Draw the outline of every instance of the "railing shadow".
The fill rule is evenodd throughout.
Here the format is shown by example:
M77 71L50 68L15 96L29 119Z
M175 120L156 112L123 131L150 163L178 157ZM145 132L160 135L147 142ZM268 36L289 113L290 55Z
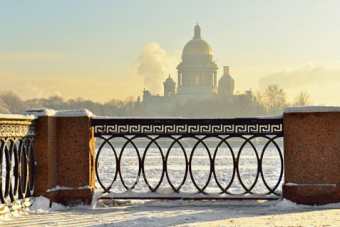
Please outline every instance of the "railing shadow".
M86 207L75 207L49 213L38 212L16 218L10 222L10 226L41 225L78 226L186 226L190 225L197 226L235 226L248 224L248 226L271 224L275 223L289 225L300 225L303 223L308 225L320 223L326 224L336 220L330 216L335 215L338 210L332 210L340 207L340 205L315 207L307 206L299 206L293 203L287 201L253 202L187 202L179 201L173 202L157 201L155 202L124 204L108 206L100 206L93 209ZM330 215L327 220L322 218L326 218L328 213ZM7 226L5 221L3 226Z

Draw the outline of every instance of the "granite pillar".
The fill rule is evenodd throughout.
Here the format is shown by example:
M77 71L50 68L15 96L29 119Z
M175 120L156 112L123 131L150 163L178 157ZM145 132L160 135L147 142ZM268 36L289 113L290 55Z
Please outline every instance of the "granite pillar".
M317 205L340 202L340 112L333 108L291 108L286 110L283 116L284 126L284 160L285 176L283 188L283 197L298 204Z
M87 204L91 203L93 191L95 186L94 154L95 148L93 132L91 125L91 120L90 116L76 116L72 115L72 111L57 113L50 116L39 116L37 121L36 138L34 141L34 148L37 165L37 169L34 196L44 196L49 198L51 202L56 202L66 205L81 204L79 203Z

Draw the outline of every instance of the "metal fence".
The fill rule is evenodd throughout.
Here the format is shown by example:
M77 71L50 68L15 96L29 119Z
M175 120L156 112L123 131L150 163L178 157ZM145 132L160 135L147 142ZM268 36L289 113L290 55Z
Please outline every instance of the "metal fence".
M192 200L201 199L278 199L281 195L281 185L283 177L283 153L281 144L283 137L283 119L263 119L259 118L243 119L175 119L171 118L163 119L110 118L92 118L92 124L97 141L95 169L98 183L103 190L102 198L137 199L188 199ZM135 174L131 174L134 170Z
M35 171L36 164L34 158L34 150L32 145L35 135L35 119L24 117L7 116L0 118L0 195L0 205L3 205L0 213L5 213L12 210L19 209L23 207L30 206L30 198L33 194L34 187Z

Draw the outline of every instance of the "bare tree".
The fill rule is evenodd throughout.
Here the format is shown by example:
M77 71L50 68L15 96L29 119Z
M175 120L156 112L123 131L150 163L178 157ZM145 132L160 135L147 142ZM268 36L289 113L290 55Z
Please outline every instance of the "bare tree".
M313 101L311 99L309 94L305 91L301 92L295 97L293 104L295 106L308 106L313 105Z
M25 112L28 108L28 106L23 102L19 96L14 93L10 91L5 91L0 94L3 104L8 110L10 113L15 114L21 114Z
M0 114L9 114L10 112L7 107L5 103L3 101L1 97L0 98Z
M284 89L279 88L279 86L275 84L276 85L269 85L266 89L263 96L263 103L266 109L268 114L279 114L283 112L283 110L287 105L286 93L282 90Z
M262 93L258 91L255 93L254 100L258 105L262 105L264 100L263 101L264 98Z

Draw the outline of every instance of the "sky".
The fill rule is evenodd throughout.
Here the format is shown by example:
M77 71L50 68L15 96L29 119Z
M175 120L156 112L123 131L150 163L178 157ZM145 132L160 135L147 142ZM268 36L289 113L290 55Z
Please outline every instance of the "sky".
M264 91L269 84L277 84L285 90L290 102L301 91L307 91L316 105L340 105L340 15L340 1L322 0L291 0L279 1L261 0L253 1L249 0L183 1L179 0L165 1L150 0L146 1L117 0L113 1L67 0L51 1L47 0L15 1L0 0L0 78L3 83L0 90L12 90L24 99L47 97L53 95L59 95L67 99L80 97L96 101L105 102L113 98L124 99L129 96L142 96L143 88L162 94L162 83L170 73L176 81L176 66L181 62L181 53L184 46L193 36L194 25L198 22L202 30L202 38L208 42L212 48L214 57L219 68L218 77L222 76L223 66L230 66L230 73L235 81L235 91L242 93L250 88L254 91Z

